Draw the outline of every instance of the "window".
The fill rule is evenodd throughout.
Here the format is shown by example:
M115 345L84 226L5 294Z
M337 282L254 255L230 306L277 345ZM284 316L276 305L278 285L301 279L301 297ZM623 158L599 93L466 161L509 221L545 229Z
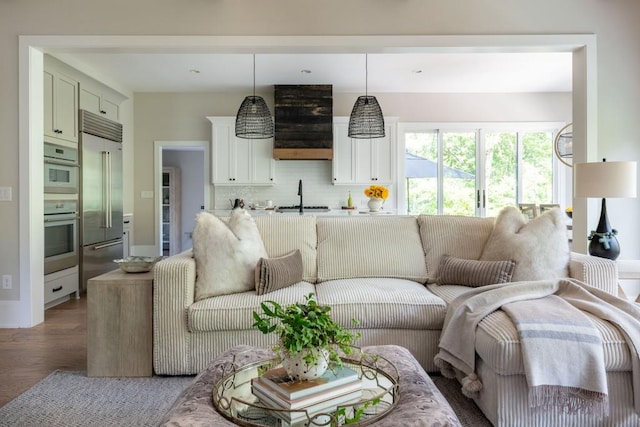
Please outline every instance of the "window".
M437 126L426 124L400 125L400 139L404 142L405 158L405 207L409 214L440 214L474 216L494 216L505 206L522 203L541 204L557 203L558 183L555 178L557 166L553 152L553 135L562 124L537 124L520 123L507 125L459 125Z

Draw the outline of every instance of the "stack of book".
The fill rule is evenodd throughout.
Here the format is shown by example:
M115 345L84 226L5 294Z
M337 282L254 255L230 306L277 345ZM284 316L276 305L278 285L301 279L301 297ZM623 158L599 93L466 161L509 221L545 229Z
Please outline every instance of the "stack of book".
M362 398L362 383L356 371L346 366L327 370L322 376L312 380L302 381L296 381L291 379L282 367L271 369L261 376L252 379L252 392L257 397L267 406L276 409L282 409L286 411L273 411L275 415L291 424L303 422L319 413L330 413L336 410L338 406L356 403Z

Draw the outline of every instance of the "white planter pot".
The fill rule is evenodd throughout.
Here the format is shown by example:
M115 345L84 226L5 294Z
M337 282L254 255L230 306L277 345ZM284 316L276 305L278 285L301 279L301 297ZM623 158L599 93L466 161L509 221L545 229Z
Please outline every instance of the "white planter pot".
M289 375L294 379L299 381L315 379L321 376L328 369L328 352L324 349L306 349L291 357L286 351L283 355L282 365ZM310 352L313 354L316 360L316 364L307 364L303 358Z
M380 198L371 197L368 202L369 211L372 212L378 212L381 208L384 202L384 199Z

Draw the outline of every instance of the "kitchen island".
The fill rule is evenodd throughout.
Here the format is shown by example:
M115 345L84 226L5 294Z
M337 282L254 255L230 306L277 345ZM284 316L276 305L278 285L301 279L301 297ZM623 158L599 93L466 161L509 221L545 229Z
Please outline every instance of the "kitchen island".
M367 210L355 210L341 209L330 209L326 211L313 211L309 212L305 211L302 215L331 216L343 216L366 217L374 215L378 216L381 215L397 215L397 210L383 210L376 212L370 212ZM272 209L246 209L247 212L253 216L276 215L300 215L299 212L282 212ZM228 217L231 213L231 209L215 209L206 211L219 217Z

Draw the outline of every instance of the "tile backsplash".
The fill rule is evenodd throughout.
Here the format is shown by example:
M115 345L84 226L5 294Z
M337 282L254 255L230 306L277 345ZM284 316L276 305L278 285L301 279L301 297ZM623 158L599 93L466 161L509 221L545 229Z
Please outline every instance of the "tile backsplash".
M367 185L332 185L332 162L325 160L278 160L275 166L276 183L272 186L216 186L214 190L215 206L211 209L230 209L230 200L237 198L244 199L245 204L253 203L262 205L268 200L272 200L275 206L299 205L298 186L299 179L303 180L303 205L308 206L316 206L325 205L333 209L338 209L342 206L346 206L349 192L351 192L353 203L360 209L366 206L368 200L363 192ZM390 191L390 195L385 204L385 209L395 209L396 190L394 185L386 185Z

